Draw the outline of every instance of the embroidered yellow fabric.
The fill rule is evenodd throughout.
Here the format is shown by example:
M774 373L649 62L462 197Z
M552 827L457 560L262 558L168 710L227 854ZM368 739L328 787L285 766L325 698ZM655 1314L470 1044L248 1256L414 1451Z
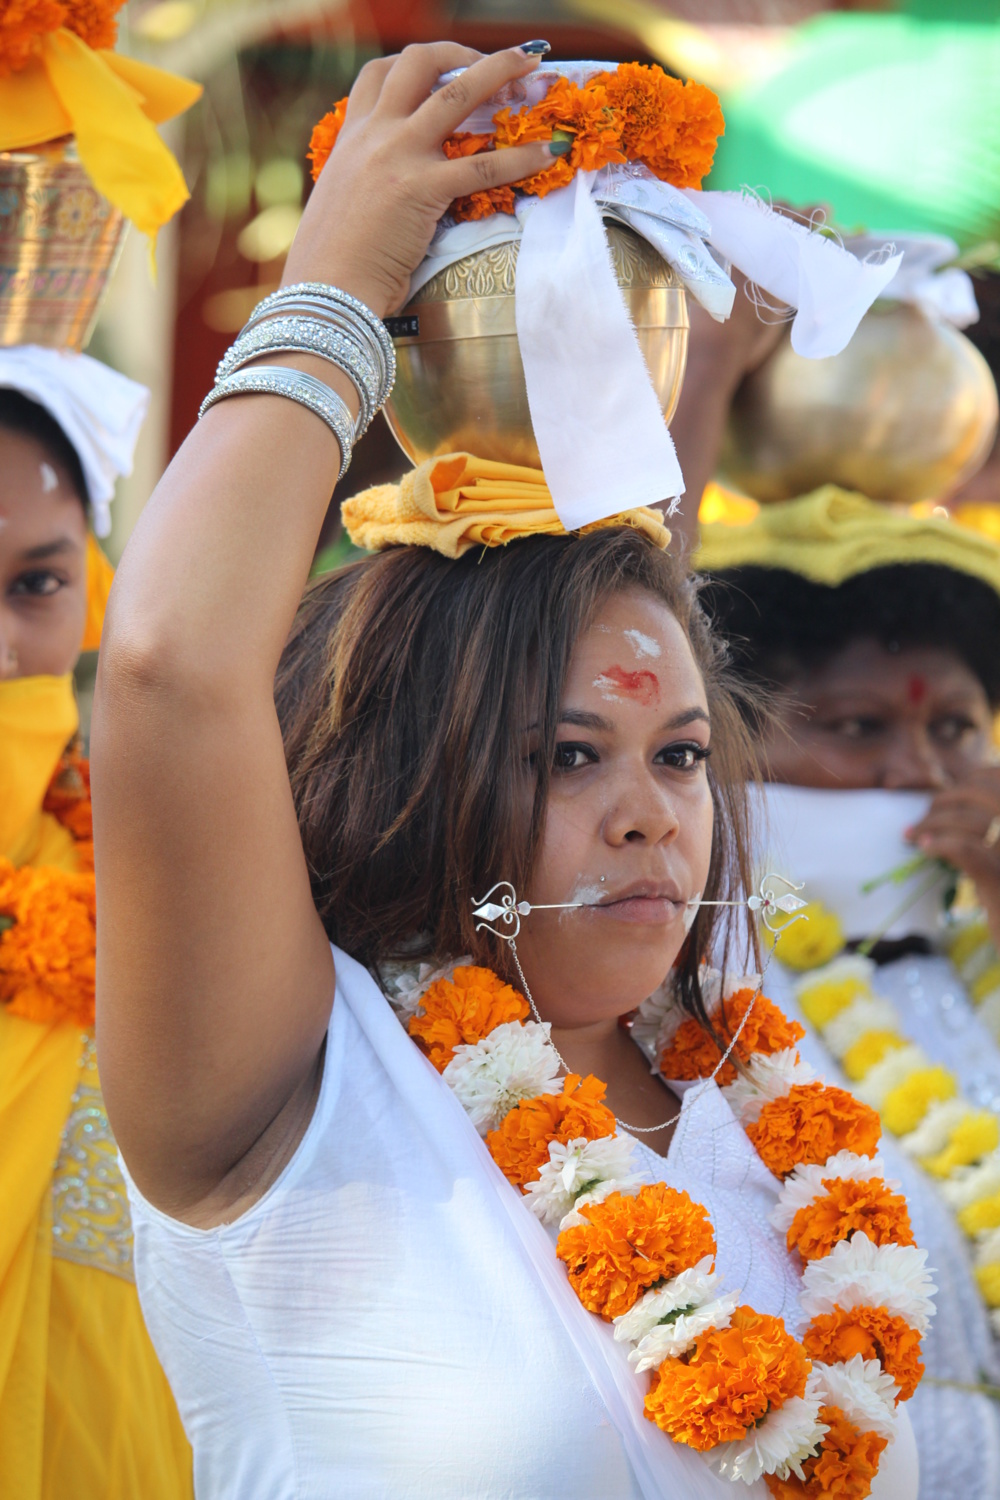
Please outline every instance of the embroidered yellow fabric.
M354 545L372 551L399 544L425 545L453 559L475 546L501 546L527 535L566 535L541 471L521 466L486 461L464 452L429 460L406 474L401 483L375 486L343 502L341 512L346 531ZM582 527L583 532L617 524L632 526L644 532L661 548L668 547L671 535L659 513L644 506Z
M133 1239L126 1190L99 1083L94 1038L88 1033L84 1040L77 1083L63 1132L52 1184L52 1255L133 1280Z

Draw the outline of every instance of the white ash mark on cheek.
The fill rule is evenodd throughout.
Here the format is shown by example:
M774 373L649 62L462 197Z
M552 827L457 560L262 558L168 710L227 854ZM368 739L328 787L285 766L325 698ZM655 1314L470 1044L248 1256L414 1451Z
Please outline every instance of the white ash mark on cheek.
M596 904L606 893L606 886L585 879L581 877L568 899L569 902L591 905Z
M627 629L622 632L633 650L637 658L642 659L648 657L657 658L662 655L662 648L659 642L653 638L636 629Z
M39 470L41 478L43 494L49 494L58 487L58 477L52 465L44 461L40 463Z
M703 892L699 891L691 898L691 901L686 905L683 916L683 927L686 935L693 925L699 909Z

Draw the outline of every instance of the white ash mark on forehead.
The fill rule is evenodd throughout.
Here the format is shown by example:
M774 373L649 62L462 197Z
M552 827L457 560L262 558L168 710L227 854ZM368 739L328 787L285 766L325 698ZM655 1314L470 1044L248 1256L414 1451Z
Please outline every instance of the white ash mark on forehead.
M58 487L58 477L52 465L45 461L40 462L40 471L43 493L48 494Z
M662 654L662 648L659 642L653 638L636 629L627 629L622 632L638 658L642 659L648 657L659 658Z

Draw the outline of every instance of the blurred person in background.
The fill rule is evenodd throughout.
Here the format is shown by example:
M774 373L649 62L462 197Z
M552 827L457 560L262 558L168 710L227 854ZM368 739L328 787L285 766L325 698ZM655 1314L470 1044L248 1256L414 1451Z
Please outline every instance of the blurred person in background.
M27 346L0 348L0 1137L0 1495L20 1500L185 1500L192 1495L191 1458L176 1407L143 1323L134 1281L129 1207L98 1079L94 1038L95 941L93 856L88 765L82 753L72 673L81 651L97 649L112 573L91 528L107 529L107 508L117 474L128 472L148 396L144 389L84 355Z

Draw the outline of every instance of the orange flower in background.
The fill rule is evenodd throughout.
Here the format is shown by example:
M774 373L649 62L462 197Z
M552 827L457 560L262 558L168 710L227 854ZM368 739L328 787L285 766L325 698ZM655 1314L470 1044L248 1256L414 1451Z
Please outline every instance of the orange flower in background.
M822 1164L838 1151L843 1150L870 1157L875 1155L881 1132L878 1113L843 1089L813 1082L805 1085L794 1085L786 1095L765 1105L757 1121L746 1126L748 1137L769 1169L778 1177L785 1177L800 1163Z
M88 1027L94 1022L96 927L94 880L91 874L74 874L54 869L15 868L9 861L0 860L0 1002L6 1003L11 1013L35 1021L47 1023L66 1021Z
M604 88L605 98L617 117L623 148L629 159L646 162L664 152L676 137L678 120L683 107L683 86L679 80L665 73L659 65L646 66L635 63L622 63L616 70L598 75L590 84Z
M490 970L470 965L454 969L451 981L441 978L429 986L421 1002L421 1011L409 1021L409 1034L417 1040L435 1067L442 1072L451 1060L456 1046L476 1043L503 1023L525 1020L529 1013L528 1005L522 996Z
M116 16L127 0L62 0L68 17L63 24L78 35L90 47L96 49L111 49L116 45L118 30Z
M308 153L313 181L317 181L324 166L337 140L345 119L348 100L345 96L317 123L312 132Z
M806 1033L799 1023L787 1020L779 1008L768 999L748 988L735 992L712 1017L720 1036L730 1038L737 1032L749 1008L751 1014L739 1036L733 1053L745 1064L755 1054L772 1054L794 1047ZM710 1077L723 1054L714 1039L697 1020L690 1018L683 1022L661 1056L660 1071L666 1079L685 1080ZM735 1081L737 1074L735 1066L728 1060L715 1076L719 1086L724 1087Z
M720 1443L739 1439L773 1407L779 1407L792 1397L804 1395L810 1363L801 1344L788 1334L781 1319L754 1312L749 1306L735 1309L729 1328L709 1330L698 1337L693 1351L682 1359L664 1359L645 1401L644 1414L672 1438L704 1453Z
M683 86L682 100L683 109L673 141L645 162L656 176L678 188L700 188L703 179L711 169L719 137L724 133L724 119L718 98L711 90L696 82L690 81Z
M901 1389L897 1401L910 1399L925 1371L920 1359L921 1347L920 1335L901 1317L892 1315L883 1307L860 1306L847 1311L838 1307L831 1313L815 1317L803 1337L803 1343L811 1358L827 1363L847 1362L857 1353L865 1360L876 1359Z
M64 27L75 33L89 46L96 49L113 49L117 39L116 15L126 0L5 0L0 12L0 77L22 70L31 59L39 53L41 37Z
M61 758L46 793L43 803L43 811L51 815L70 832L77 845L77 852L82 870L93 870L93 828L89 761L81 755L75 746L71 746Z
M915 1245L905 1197L890 1191L882 1179L864 1180L822 1179L828 1195L812 1202L797 1212L787 1233L788 1250L796 1248L805 1261L826 1257L837 1243L860 1230L877 1246L890 1244Z
M647 1289L660 1280L672 1278L716 1251L715 1235L707 1211L684 1193L659 1184L643 1186L635 1196L613 1192L601 1203L588 1205L579 1211L588 1222L560 1232L556 1255L566 1263L571 1284L585 1307L608 1320L627 1312Z
M877 1473L881 1455L887 1445L887 1440L870 1431L861 1432L838 1407L821 1406L818 1419L828 1427L818 1454L803 1463L804 1482L792 1475L785 1481L774 1475L765 1476L768 1487L775 1500L864 1500Z
M602 1102L607 1086L593 1075L582 1078L572 1073L564 1079L562 1095L542 1095L522 1101L507 1114L497 1129L486 1134L486 1144L495 1162L513 1184L521 1186L538 1178L540 1167L549 1160L549 1142L556 1141L564 1143L579 1138L594 1140L615 1134L616 1122L613 1114Z

